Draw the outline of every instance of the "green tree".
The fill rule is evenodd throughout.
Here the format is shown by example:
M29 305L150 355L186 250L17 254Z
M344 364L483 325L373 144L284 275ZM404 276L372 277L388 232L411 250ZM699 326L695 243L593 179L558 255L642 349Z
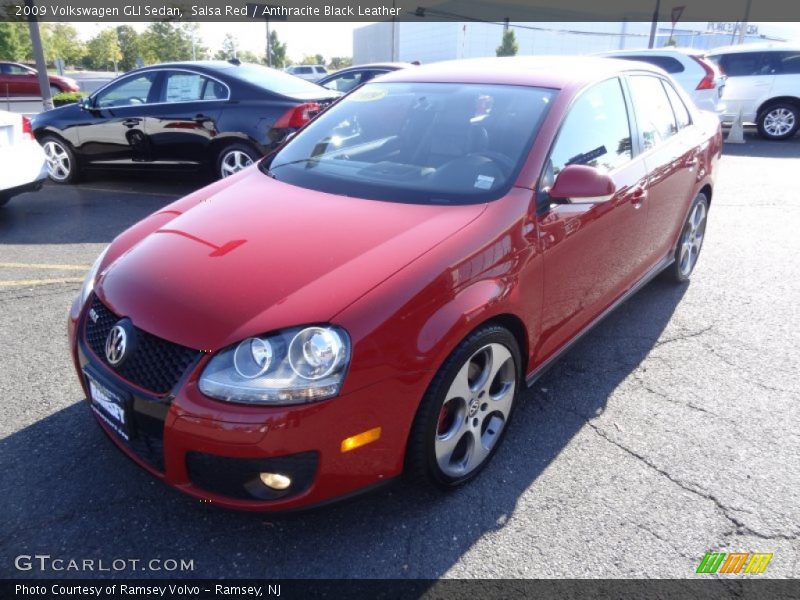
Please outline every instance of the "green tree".
M58 59L62 59L67 65L75 65L81 61L86 52L86 48L83 42L79 39L77 31L74 26L68 23L54 23L48 28L46 37L43 42L47 62L52 62Z
M195 37L194 50L198 59L205 55L206 49L200 44L196 34L197 30L196 23L182 25L168 22L152 22L141 36L141 47L144 53L144 59L148 63L191 60L193 56L193 34Z
M0 22L0 60L20 61L25 59L23 45L19 35L19 23L7 22Z
M331 70L337 70L348 67L352 66L352 57L331 57L328 67Z
M231 33L227 33L222 43L222 47L214 56L215 60L229 60L238 57L238 43L235 37Z
M324 57L319 54L315 55L304 55L302 59L301 64L314 65L325 65Z
M16 61L27 61L32 59L32 50L28 26L27 22L4 22L0 21L0 59Z
M120 63L120 69L124 71L130 70L136 67L136 62L138 58L143 58L140 36L136 30L129 25L121 25L116 28L117 39L122 56Z
M280 42L276 31L272 30L269 37L269 47L272 57L272 67L279 69L284 68L287 64L287 59L286 55L287 47L286 43Z
M501 45L496 50L496 56L500 57L505 56L515 56L519 50L514 31L511 28L504 30Z
M665 47L677 47L678 45L677 41L674 37L670 37L669 39L665 41L664 46Z
M237 52L237 58L243 63L247 63L264 64L265 58L249 50L242 50Z
M117 71L119 62L123 57L119 44L116 30L110 28L106 28L97 33L87 44L87 58L92 68L99 69L107 69L109 64L113 64L114 71Z

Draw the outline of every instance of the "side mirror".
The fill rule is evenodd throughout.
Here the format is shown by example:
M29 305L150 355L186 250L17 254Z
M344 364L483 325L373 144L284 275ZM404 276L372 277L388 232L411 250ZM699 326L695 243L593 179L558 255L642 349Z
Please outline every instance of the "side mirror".
M565 167L558 175L552 187L548 192L551 199L558 200L583 200L594 203L606 201L616 192L616 187L610 176L591 166L573 164Z
M83 110L90 110L92 107L92 103L90 97L83 97L78 101L79 107Z

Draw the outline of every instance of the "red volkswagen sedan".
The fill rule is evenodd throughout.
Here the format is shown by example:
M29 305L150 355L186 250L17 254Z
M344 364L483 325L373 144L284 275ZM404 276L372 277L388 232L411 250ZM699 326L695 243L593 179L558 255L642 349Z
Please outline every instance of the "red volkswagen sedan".
M402 474L449 489L470 480L488 463L506 433L521 391L594 324L660 272L680 283L690 277L702 246L721 140L718 118L702 112L657 68L607 58L495 58L443 63L395 72L364 86L316 118L288 143L258 164L177 201L126 230L99 257L69 315L72 352L81 383L100 426L126 455L157 477L187 493L227 507L256 510L286 510L314 505L376 486Z

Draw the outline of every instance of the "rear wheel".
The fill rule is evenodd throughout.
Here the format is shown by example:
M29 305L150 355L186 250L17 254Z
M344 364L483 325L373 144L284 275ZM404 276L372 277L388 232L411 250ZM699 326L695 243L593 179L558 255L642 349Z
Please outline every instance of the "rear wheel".
M515 338L507 329L494 325L487 325L474 332L457 347L444 364L434 379L419 407L409 439L406 461L406 474L414 479L443 488L453 488L475 477L486 465L499 447L510 420L520 385L520 359L519 348Z
M259 157L258 153L252 148L244 144L236 143L227 146L220 152L217 162L217 176L221 179L229 176L253 164Z
M784 140L793 137L797 131L800 124L800 110L797 105L788 103L777 103L769 106L760 113L757 120L758 133L763 137L770 140Z
M41 144L44 150L50 179L57 183L75 183L79 177L79 167L74 153L69 144L58 138L51 136L46 136L41 140Z
M697 263L705 236L708 210L708 201L706 195L700 192L694 200L681 233L675 253L673 263L665 272L665 276L678 283L688 281Z

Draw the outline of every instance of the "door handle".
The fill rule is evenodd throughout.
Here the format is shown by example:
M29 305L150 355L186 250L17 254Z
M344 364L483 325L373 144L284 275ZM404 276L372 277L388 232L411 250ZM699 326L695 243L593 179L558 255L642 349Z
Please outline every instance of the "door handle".
M123 125L130 127L132 127L140 124L141 123L141 119L137 118L129 118L122 121Z

